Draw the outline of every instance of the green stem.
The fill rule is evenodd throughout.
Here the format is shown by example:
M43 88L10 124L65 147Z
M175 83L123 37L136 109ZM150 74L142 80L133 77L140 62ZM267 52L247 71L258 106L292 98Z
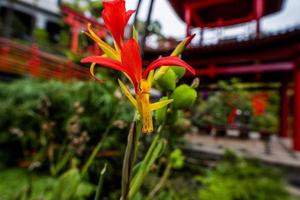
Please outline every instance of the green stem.
M135 145L134 158L134 162L135 162L137 158L138 152L140 146L139 139L141 135L142 125L142 121L139 119L137 119L136 126L136 130Z
M136 123L139 124L140 121L136 120L137 116L136 114L132 123L128 136L128 140L126 148L123 162L122 177L122 193L121 200L128 200L128 196L130 184L131 176L133 165L134 160L135 158L136 148L138 141L137 135L135 129L137 127L141 127L138 125L136 127Z
M101 170L98 184L96 194L94 200L99 200L99 198L101 194L103 186L105 172L106 172L107 165L105 164L102 170Z
M143 181L145 177L149 171L151 166L159 155L161 151L161 150L165 144L165 143L162 139L161 141L162 133L162 132L164 125L161 125L158 129L157 133L154 138L141 164L137 173L132 180L130 184L129 199L132 199L138 191L142 185Z
M170 175L172 167L170 163L168 163L167 167L166 167L162 177L161 178L159 182L149 194L147 198L147 200L149 200L154 199L154 197L157 193L160 190L164 187Z

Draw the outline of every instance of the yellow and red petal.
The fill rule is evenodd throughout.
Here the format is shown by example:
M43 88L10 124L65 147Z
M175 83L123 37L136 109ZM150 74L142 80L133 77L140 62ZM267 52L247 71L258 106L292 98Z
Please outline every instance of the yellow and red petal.
M179 43L172 53L171 56L180 56L180 55L183 51L190 43L195 36L195 34L192 35L186 38L181 42ZM169 70L170 66L162 66L155 75L155 78L156 80L163 76L168 70Z
M91 63L90 70L90 72L93 78L100 83L101 83L105 82L96 77L95 72L94 74L94 70L96 63Z
M107 56L116 60L120 60L120 56L118 52L112 48L109 44L105 43L93 30L90 23L89 25L88 23L88 32L84 32L85 36L86 35L96 42L102 50Z
M138 111L138 107L136 99L133 97L130 91L127 87L122 81L118 79L118 82L122 91L129 100L134 106Z
M171 56L179 56L183 51L190 43L195 36L195 34L192 35L184 39L183 41L179 43L172 53Z
M150 71L155 69L161 66L176 66L183 67L193 74L194 76L195 74L195 69L191 66L181 59L177 57L173 56L169 56L167 57L162 57L152 62L146 69L143 73L143 78L146 78L148 74Z
M85 58L80 61L83 63L95 63L101 65L101 66L109 68L120 71L125 73L129 76L135 87L137 87L138 83L135 78L134 73L133 75L132 71L128 70L123 64L118 61L114 60L110 58L106 58L101 56L91 56L86 58Z

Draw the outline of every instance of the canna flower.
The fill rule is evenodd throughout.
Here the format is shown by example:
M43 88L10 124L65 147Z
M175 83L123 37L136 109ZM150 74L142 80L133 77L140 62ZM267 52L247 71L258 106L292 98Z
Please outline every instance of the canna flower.
M183 67L193 74L195 74L195 70L189 65L178 57L174 56L162 57L154 61L142 72L142 61L138 44L133 38L132 38L123 44L120 54L121 56L121 61L119 61L109 58L101 56L92 56L85 58L80 61L83 63L95 63L101 66L117 70L123 72L133 85L135 90L135 97L131 94L129 89L125 85L122 81L119 80L120 87L129 100L139 112L142 120L143 125L142 130L143 133L151 133L153 130L152 111L159 109L165 106L174 100L166 100L154 103L150 103L150 90L152 86L152 82L154 74L154 70L162 66L179 66Z
M130 10L126 11L125 6L125 1L123 0L107 0L103 1L103 3L104 8L102 12L102 17L105 25L113 37L114 41L114 48L113 48L102 40L102 39L98 37L96 33L92 30L91 24L88 24L88 31L84 33L89 37L96 42L105 54L105 56L112 58L116 60L120 60L120 50L124 42L124 34L125 28L130 18L135 11L134 10Z
M94 73L94 68L96 64L122 72L131 82L135 90L135 96L132 95L127 87L123 82L119 80L119 84L123 92L139 113L141 117L143 125L142 130L143 133L151 133L153 130L152 111L162 108L174 100L166 100L154 103L150 103L150 92L152 85L152 81L154 77L154 70L161 67L156 73L155 79L158 78L168 71L169 67L167 66L179 66L183 67L193 74L195 74L194 69L189 65L179 58L177 57L190 42L194 36L189 37L180 43L170 56L160 58L151 63L143 72L142 67L142 60L139 47L136 40L136 33L134 29L132 38L125 42L124 39L124 31L130 17L135 12L132 10L126 11L125 6L125 0L105 0L103 3L104 8L102 15L105 25L112 35L114 40L114 47L112 47L101 39L97 35L92 29L90 24L88 24L88 31L84 33L97 43L104 53L102 56L91 56L81 60L82 63L91 63L90 71L92 76L97 80L98 80Z

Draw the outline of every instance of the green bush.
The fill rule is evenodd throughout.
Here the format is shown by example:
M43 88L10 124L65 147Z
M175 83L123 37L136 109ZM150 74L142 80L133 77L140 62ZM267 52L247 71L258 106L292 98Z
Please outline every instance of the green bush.
M101 85L92 81L60 82L62 81L49 80L45 81L41 80L26 79L8 83L0 83L0 128L1 132L0 137L0 145L5 150L0 152L0 166L5 164L6 161L12 162L12 160L19 162L24 159L28 160L32 162L36 161L40 162L45 166L59 161L65 154L70 153L76 158L80 158L82 162L90 153L101 138L107 127L116 122L123 124L121 127L113 126L104 144L103 149L109 149L122 148L126 137L127 125L133 114L132 108L127 102L117 98L114 94L117 88L111 81L107 80L106 84ZM80 140L78 145L74 139Z
M224 160L217 166L215 170L209 171L207 175L198 178L203 185L199 193L199 199L202 200L264 200L289 200L290 198L284 187L285 185L282 179L282 175L276 170L262 165L259 161L240 158L228 152Z

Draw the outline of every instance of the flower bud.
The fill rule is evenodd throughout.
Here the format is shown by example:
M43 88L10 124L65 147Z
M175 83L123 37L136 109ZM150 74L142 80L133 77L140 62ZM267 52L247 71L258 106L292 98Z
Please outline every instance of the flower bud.
M176 75L173 70L169 69L168 70L165 74L155 81L158 86L163 90L169 91L173 91L175 89L176 85Z
M195 78L192 83L191 86L191 87L195 89L198 88L198 87L200 83L200 79L199 78Z
M182 109L190 107L194 102L196 100L197 94L196 90L189 86L185 84L181 85L175 89L171 96L172 99L174 100L172 104L175 109Z
M183 77L186 71L186 69L182 67L174 66L171 67L171 68L174 72L176 74L177 80Z

